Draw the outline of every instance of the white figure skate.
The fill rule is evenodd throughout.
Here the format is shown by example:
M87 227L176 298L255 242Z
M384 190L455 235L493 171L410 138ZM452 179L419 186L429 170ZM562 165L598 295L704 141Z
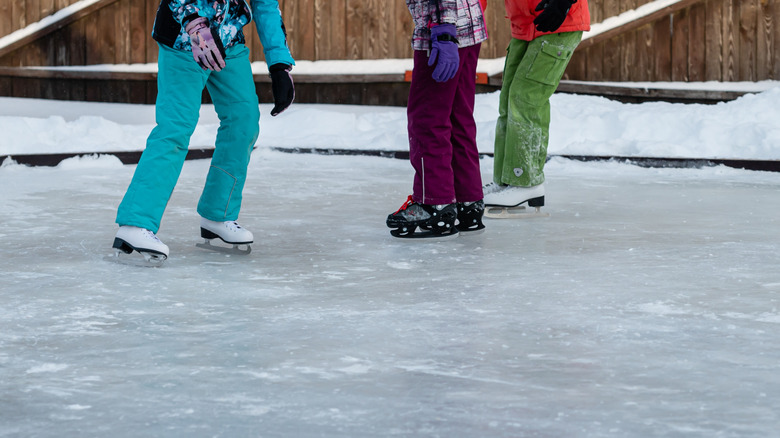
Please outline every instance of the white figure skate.
M212 221L201 217L200 223L201 231L201 237L205 239L204 243L195 244L201 248L228 254L243 255L247 255L251 253L251 245L253 242L253 234L248 230L242 227L235 221L223 221L225 222ZM212 244L213 239L218 239L232 246L228 247Z
M525 187L502 185L493 182L483 187L485 210L484 216L495 219L549 217L549 213L542 213L541 208L544 204L544 197L545 193L543 184L530 187ZM535 209L529 212L523 204Z
M161 266L168 257L169 253L169 248L151 231L146 229L133 226L120 226L114 240L113 246L116 250L117 261L126 262L131 262L120 257L120 253L131 254L135 251L139 253L143 256L145 262L140 265L156 267Z

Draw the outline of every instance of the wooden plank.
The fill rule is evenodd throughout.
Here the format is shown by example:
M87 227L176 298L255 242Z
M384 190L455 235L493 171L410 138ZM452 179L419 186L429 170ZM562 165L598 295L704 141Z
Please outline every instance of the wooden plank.
M47 17L54 13L55 9L55 0L40 0L40 18Z
M688 10L681 10L672 15L672 33L671 56L671 80L684 82L688 81L689 73L688 74L689 20Z
M723 4L722 0L708 0L705 5L706 6L705 23L705 69L704 80L709 81L722 81L723 44L723 22L722 18Z
M653 25L653 49L652 53L653 59L653 68L652 81L671 81L672 74L671 71L672 47L671 36L671 17L657 20Z
M327 54L323 53L321 59L345 59L347 51L346 34L346 4L345 0L326 0L330 9L328 15L323 18L330 24L329 36L331 47L331 51Z
M297 9L298 17L298 24L297 28L298 42L297 52L302 59L315 59L314 28L314 10L313 6L314 0L297 0L298 5Z
M146 63L153 63L157 62L157 57L159 49L156 41L151 36L152 31L160 1L154 0L145 0L146 6L146 23L143 38L146 43Z
M395 25L394 51L393 58L413 58L413 51L411 47L411 40L414 27L413 21L405 2L393 2L395 5L394 11L395 11L394 17Z
M637 65L637 52L634 50L638 36L636 30L628 32L622 36L621 51L620 74L620 81L632 81L636 77L635 72Z
M619 35L603 44L603 58L601 73L601 80L606 81L620 81L621 61L622 45L623 37Z
M346 28L347 32L346 39L347 46L346 51L346 59L360 59L362 54L361 41L363 34L364 21L363 0L346 0Z
M688 80L699 82L705 80L705 76L706 64L705 59L706 35L705 31L706 9L706 3L701 3L690 6L688 17L689 19L688 50Z
M756 63L756 53L757 47L756 43L757 21L757 0L741 0L739 3L739 49L738 53L739 73L738 80L745 81L755 81L757 68Z
M374 15L373 19L376 24L376 28L379 32L372 32L366 29L367 39L374 50L373 59L385 59L389 58L391 53L390 42L392 35L391 29L392 11L384 5L385 0L369 0L370 8L374 11Z
M344 4L344 0L314 0L314 29L315 49L314 60L329 59L343 59L345 51Z
M574 78L583 78L586 76L587 66L587 59L584 55L585 52L575 51L564 73L563 78L564 80L568 80Z
M582 40L581 47L589 47L604 41L608 41L613 37L622 33L634 30L644 25L672 15L676 12L685 9L694 4L705 0L682 0L674 4L666 7L642 17L601 33L589 37L586 33L586 39Z
M119 10L120 3L116 2L109 7L104 8L92 15L98 19L98 39L90 43L95 45L98 41L100 45L100 50L98 50L98 64L112 64L117 62L117 35L114 28L116 22L115 18ZM113 23L114 25L106 26L105 23Z
M302 54L298 49L297 43L298 37L298 30L297 1L291 0L279 0L280 10L281 10L287 33L287 38L288 46L295 60L296 59L305 59Z
M12 16L13 12L13 7L12 6L14 2L8 1L0 2L0 38L10 33L14 30L13 25L13 20Z
M635 54L633 71L631 76L633 81L650 81L653 76L654 57L652 55L654 48L654 27L650 23L636 30L636 37L634 43L634 50Z
M362 0L361 10L364 22L362 28L362 36L360 40L361 46L361 59L376 59L378 56L378 50L377 25L378 25L377 12L374 0Z
M151 38L147 36L146 27L146 6L144 1L133 0L128 2L127 19L128 21L126 30L127 58L127 63L146 63L147 56L146 53L146 39Z
M118 0L98 0L96 3L84 8L78 12L71 14L36 31L24 37L20 38L16 41L0 48L0 58L17 49L23 47L40 38L64 27L100 9L117 1ZM27 21L23 21L19 27L26 27ZM15 15L20 13L19 8L12 11ZM14 2L16 5L18 2Z
M55 3L55 12L60 10L70 5L72 1L66 0L56 0Z
M773 43L772 54L772 62L773 70L772 79L780 79L780 1L775 0L770 2L769 6L772 19L772 39Z
M589 11L591 19L591 23L598 23L603 21L606 17L617 15L612 13L605 14L603 6L603 0L593 0L589 2Z
M716 90L676 89L657 87L633 87L610 84L601 84L597 82L565 81L560 82L557 92L605 96L616 98L620 100L629 100L637 102L644 101L677 101L681 102L714 103L733 100L748 93L740 91Z
M26 14L26 2L22 1L11 1L11 32L21 29L27 25ZM0 52L0 58L4 55ZM14 50L12 48L9 52Z
M724 41L722 59L722 80L727 82L736 81L739 75L739 66L737 62L737 54L739 42L737 22L736 15L738 18L737 10L739 0L723 0L723 16L722 14L723 25Z
M616 16L623 12L621 6L621 0L601 0L603 15L602 20L611 17Z
M41 13L41 0L24 0L27 4L26 9L26 19L27 23L33 23L38 21L42 18Z
M603 65L605 50L605 44L603 43L595 46L585 48L584 50L588 59L586 76L585 80L594 81L602 81L606 80L603 74Z
M152 81L156 80L157 74L152 72L116 71L104 71L85 69L86 70L47 68L43 67L39 68L13 67L0 67L0 76L33 79L56 79L79 80L94 80L98 81L103 80L148 81Z
M760 0L758 3L756 45L757 49L756 56L757 80L770 79L775 78L775 73L773 61L774 44L772 7L771 6L769 0Z

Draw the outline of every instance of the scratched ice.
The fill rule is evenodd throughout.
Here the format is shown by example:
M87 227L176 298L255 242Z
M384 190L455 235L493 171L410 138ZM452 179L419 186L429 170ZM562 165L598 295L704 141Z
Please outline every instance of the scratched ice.
M385 216L399 207L409 192L412 175L408 162L381 158L292 155L260 150L254 154L240 222L256 234L251 256L231 257L198 249L197 199L207 171L207 161L187 162L158 235L172 250L164 268L138 268L105 261L115 230L114 213L134 168L105 159L52 168L0 168L0 436L287 437L400 436L465 437L769 437L780 431L780 273L780 181L776 174L725 169L646 169L614 163L588 164L554 160L547 167L547 219L488 222L485 233L437 243L412 243L393 239L384 225ZM485 180L490 177L491 160L482 162Z

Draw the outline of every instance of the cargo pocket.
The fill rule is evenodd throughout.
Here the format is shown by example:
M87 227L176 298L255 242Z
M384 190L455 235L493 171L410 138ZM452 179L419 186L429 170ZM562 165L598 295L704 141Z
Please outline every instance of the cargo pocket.
M553 44L547 41L541 43L541 48L533 62L531 67L526 75L526 78L546 85L557 86L562 77L572 55L572 51L564 47Z

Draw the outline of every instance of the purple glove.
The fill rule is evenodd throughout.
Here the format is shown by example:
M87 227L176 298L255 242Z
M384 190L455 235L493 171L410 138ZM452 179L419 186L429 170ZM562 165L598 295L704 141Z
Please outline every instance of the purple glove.
M193 56L196 62L205 70L220 71L225 67L225 52L219 37L215 39L208 24L208 20L204 17L198 17L187 24L185 31L189 34L191 42Z
M459 67L459 57L457 36L455 24L440 24L431 28L431 40L432 48L429 59L428 65L431 66L436 63L432 77L436 82L446 82L454 77Z

